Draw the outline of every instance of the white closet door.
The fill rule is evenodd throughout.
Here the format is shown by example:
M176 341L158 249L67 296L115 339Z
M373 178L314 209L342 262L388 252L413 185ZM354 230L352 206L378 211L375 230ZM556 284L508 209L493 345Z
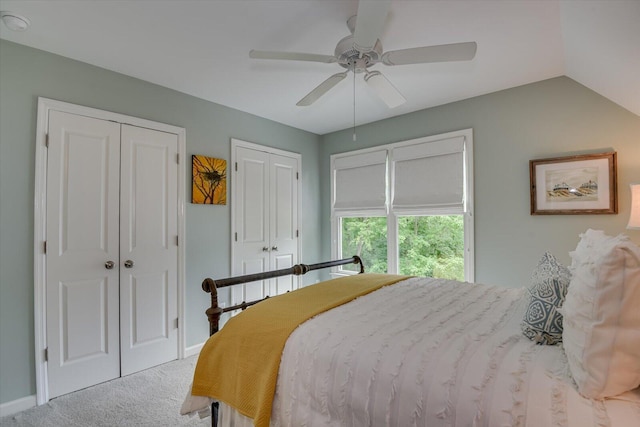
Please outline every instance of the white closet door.
M298 167L296 159L289 157L270 154L270 201L269 214L270 270L289 268L298 263L298 196L297 191L298 187L297 182ZM285 276L271 280L269 294L276 295L295 289L294 276Z
M178 135L52 110L49 117L49 141L47 171L46 294L49 399L178 358L177 292L178 224L177 163Z
M233 275L249 274L278 269L288 268L299 262L298 257L299 248L298 195L299 160L295 155L289 156L263 150L239 146L235 146L235 155L237 168L234 172L232 185L233 191L232 199L234 216L233 245ZM269 295L273 296L297 288L297 280L291 276L250 283L232 288L232 303L257 300Z
M234 194L233 200L235 212L235 230L233 238L234 249L234 256L233 275L250 274L269 270L270 239L269 232L269 153L250 149L243 147L236 147L236 157L237 170L233 173L234 180L233 184ZM268 293L266 281L258 281L241 286L233 287L232 304L259 299L265 297Z
M120 274L121 332L121 345L122 375L127 375L178 358L177 291L177 180L177 156L178 144L177 135L122 124L121 173Z
M49 398L54 397L118 377L120 373L118 277L118 224L120 144L120 125L112 122L59 112L51 111L49 119L49 136L47 174L46 295Z

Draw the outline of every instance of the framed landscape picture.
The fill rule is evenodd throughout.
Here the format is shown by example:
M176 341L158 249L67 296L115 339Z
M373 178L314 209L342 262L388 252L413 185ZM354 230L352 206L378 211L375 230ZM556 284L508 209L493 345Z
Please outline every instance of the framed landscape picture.
M530 160L530 173L531 215L578 214L614 214L618 213L617 198L617 156L615 151L606 153L588 154L564 157Z

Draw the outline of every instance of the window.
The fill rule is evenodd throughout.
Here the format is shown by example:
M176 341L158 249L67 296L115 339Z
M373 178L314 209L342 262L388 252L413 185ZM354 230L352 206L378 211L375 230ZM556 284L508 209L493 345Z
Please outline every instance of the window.
M402 216L398 218L398 274L434 277L464 281L464 227L462 215L432 215L430 216ZM368 259L365 254L364 259Z
M387 241L387 220L386 216L369 217L342 217L340 221L341 223L341 246L342 252L346 257L352 255L358 254L363 260L367 259L367 266L366 271L373 273L387 273L387 267L388 250ZM359 266L354 264L348 264L345 269L356 272L359 271Z
M332 180L332 223L333 237L332 256L342 258L357 255L362 256L367 272L384 272L474 281L473 251L472 178L472 133L470 129L436 136L422 138L331 156ZM354 269L346 266L341 272L350 273Z

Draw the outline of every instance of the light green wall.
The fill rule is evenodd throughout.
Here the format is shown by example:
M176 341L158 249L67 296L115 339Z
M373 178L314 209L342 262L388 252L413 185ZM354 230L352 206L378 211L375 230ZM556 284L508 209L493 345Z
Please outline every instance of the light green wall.
M329 176L329 158L331 154L472 127L474 134L475 239L476 282L516 287L527 284L532 270L545 250L550 250L565 263L570 263L568 252L574 249L578 241L578 234L589 228L601 229L610 234L627 233L635 242L640 242L640 231L625 230L630 208L629 182L640 182L640 118L567 77L559 77L381 121L357 128L357 142L352 141L352 129L323 135L320 172ZM529 160L612 150L618 152L618 179L619 215L570 215L530 216ZM330 189L328 178L322 181L322 236L330 234ZM330 255L330 241L326 239L322 241L324 258Z
M321 253L319 224L320 200L320 175L318 167L319 136L126 76L0 39L0 404L35 394L33 302L33 250L35 135L38 97L45 97L170 124L186 128L186 148L187 160L194 153L230 159L230 138L236 138L302 154L302 258L304 262L319 262ZM208 305L208 296L200 289L203 277L224 277L230 273L230 206L188 205L186 207L186 333L187 347L200 343L208 337L208 325L204 311ZM305 283L311 283L314 274L305 277Z

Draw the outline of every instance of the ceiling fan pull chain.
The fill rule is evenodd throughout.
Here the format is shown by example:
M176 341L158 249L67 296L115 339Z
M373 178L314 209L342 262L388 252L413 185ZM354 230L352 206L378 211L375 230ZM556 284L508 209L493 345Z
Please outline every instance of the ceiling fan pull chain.
M356 124L355 123L356 118L356 114L355 87L355 82L356 84L355 75L355 67L354 65L353 74L353 141L356 141L356 132L355 128Z

